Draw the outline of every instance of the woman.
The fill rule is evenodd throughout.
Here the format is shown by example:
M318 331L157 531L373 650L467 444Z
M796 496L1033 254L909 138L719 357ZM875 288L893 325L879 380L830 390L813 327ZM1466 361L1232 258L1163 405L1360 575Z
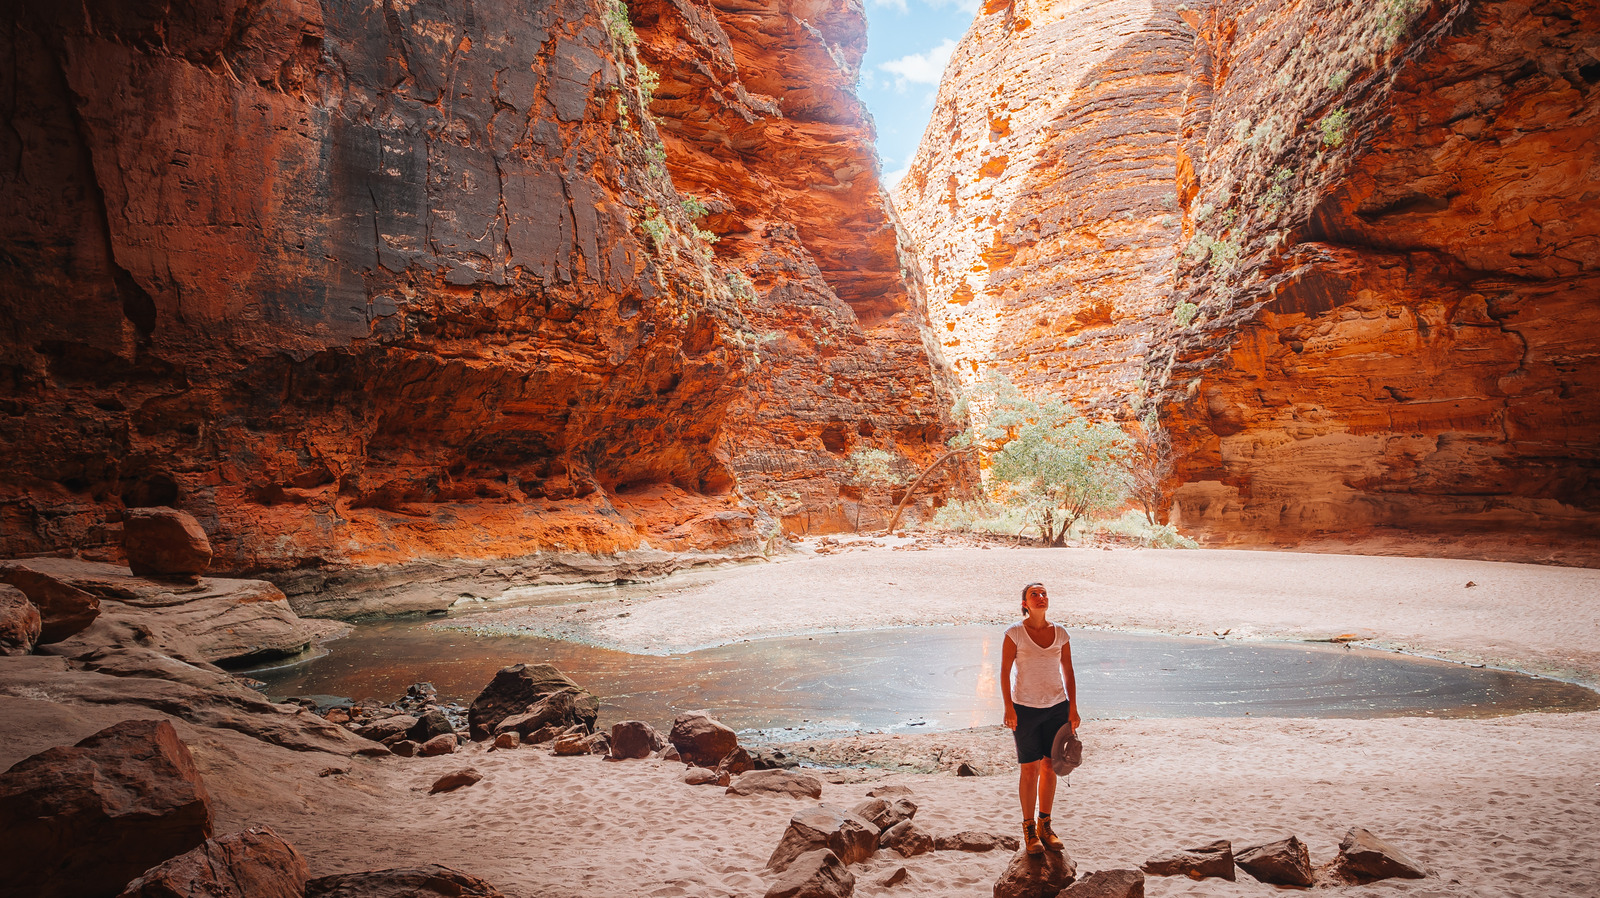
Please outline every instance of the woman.
M1069 636L1063 628L1046 621L1049 599L1043 584L1033 583L1024 588L1022 600L1023 621L1007 629L1003 646L1001 683L1005 709L1004 726L1013 730L1018 760L1021 765L1019 788L1027 853L1038 856L1047 848L1060 851L1064 845L1052 830L1051 815L1057 780L1051 761L1052 741L1061 727L1070 724L1074 733L1080 724ZM1012 686L1012 668L1016 669L1016 686Z

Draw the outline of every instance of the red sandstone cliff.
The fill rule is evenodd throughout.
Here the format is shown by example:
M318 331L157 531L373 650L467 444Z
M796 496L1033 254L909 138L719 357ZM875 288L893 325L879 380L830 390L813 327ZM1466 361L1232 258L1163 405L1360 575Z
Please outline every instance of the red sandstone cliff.
M1600 406L1593 360L1600 348L1600 220L1592 194L1600 175L1600 19L1592 4L1450 0L1360 4L1298 0L1217 0L1211 3L1019 3L987 7L953 58L934 125L898 198L909 229L923 241L932 314L962 375L987 355L1017 378L1113 415L1159 419L1178 454L1170 511L1182 526L1215 542L1298 542L1389 533L1415 544L1476 533L1526 546L1521 557L1546 557L1544 545L1590 541L1600 514ZM961 98L1002 98L1030 72L1062 72L1064 89L1013 102L986 130ZM1004 181L1020 158L1029 176ZM1039 248L1060 264L1033 265Z
M862 444L920 460L946 436L949 398L936 357L923 348L920 299L871 164L870 128L849 89L864 27L858 7L774 3L765 8L635 4L639 46L626 8L586 0L363 4L290 0L129 4L94 0L56 13L21 7L6 14L0 180L0 555L115 546L123 507L176 503L205 522L222 567L236 570L522 556L541 551L754 547L771 534L769 511L796 529L840 526L846 452ZM692 193L715 206L704 226L726 239L708 247L682 203ZM675 23L692 23L696 39L682 48L664 37ZM652 101L637 60L657 65L662 83Z

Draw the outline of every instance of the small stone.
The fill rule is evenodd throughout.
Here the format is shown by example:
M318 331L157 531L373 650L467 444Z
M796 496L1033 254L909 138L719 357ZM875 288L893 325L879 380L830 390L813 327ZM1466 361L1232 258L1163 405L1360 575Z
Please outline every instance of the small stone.
M423 743L417 751L419 757L433 757L447 754L456 753L458 746L458 741L453 734L446 734L436 736Z
M957 768L956 773L957 777L973 777L982 775L972 764L963 761Z
M881 833L877 846L894 850L906 858L934 851L934 840L929 835L917 828L915 823L910 820L902 820Z
M828 849L819 849L802 855L786 868L765 894L765 898L849 898L855 886L855 877L841 860Z
M1060 893L1060 898L1144 898L1145 875L1141 870L1117 869L1090 873L1082 880L1072 884Z
M690 766L686 769L682 780L689 785L700 785L717 784L722 776L716 771L708 768Z
M993 898L1054 898L1076 879L1076 863L1064 852L1047 851L1037 856L1018 850L993 887Z
M521 735L513 731L502 733L496 736L492 746L496 750L516 749L522 744Z
M1163 876L1186 875L1194 879L1218 877L1231 881L1236 879L1231 843L1227 840L1219 840L1203 846L1175 851L1153 857L1141 865L1142 872L1152 875Z
M1426 871L1420 864L1389 843L1360 827L1349 830L1341 843L1337 865L1340 872L1358 881L1365 882L1388 878L1420 879L1426 877Z
M1262 845L1249 847L1236 853L1234 859L1237 866L1259 881L1270 884L1309 887L1314 886L1314 870L1310 862L1307 846L1294 835L1286 839Z
M349 722L351 718L349 711L343 708L332 708L327 711L324 717L328 722L338 724L344 724Z
M758 770L746 773L731 781L727 794L735 795L780 794L800 798L805 797L819 799L822 791L822 784L815 776L790 770Z
M581 734L564 734L555 739L552 749L554 754L561 756L585 755L589 753L588 736Z
M421 746L416 743L409 740L402 740L389 745L389 750L394 754L401 757L414 757Z
M867 792L867 797L891 799L901 797L907 797L913 794L909 787L902 785L886 785L873 788Z
M425 713L418 718L417 723L406 733L408 739L425 744L436 737L442 735L454 735L455 731L449 719L442 711L434 710Z
M722 759L717 766L718 770L732 776L737 776L755 769L751 756L745 749L737 746Z
M907 879L909 875L907 868L903 866L898 866L891 873L878 879L877 884L881 887L892 887L899 884Z
M681 756L677 748L669 744L663 750L661 754L662 759L668 761L682 761Z
M340 775L346 775L350 772L348 767L326 767L318 771L317 776L323 778Z
M481 774L473 768L464 768L445 775L436 780L430 790L430 794L435 794L453 791L457 789L476 784L483 779Z
M0 585L0 655L25 655L31 653L38 640L41 630L41 616L38 609L21 590L7 585Z
M359 728L355 731L357 735L378 742L387 742L392 748L392 741L395 737L406 738L407 734L417 724L418 719L410 715L396 714L373 722Z

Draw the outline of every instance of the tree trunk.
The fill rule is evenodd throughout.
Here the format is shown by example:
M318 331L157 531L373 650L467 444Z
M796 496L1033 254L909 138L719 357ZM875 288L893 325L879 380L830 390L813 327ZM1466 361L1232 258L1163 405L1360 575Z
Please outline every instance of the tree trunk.
M976 446L970 446L960 449L952 450L946 453L929 465L907 490L901 501L897 506L886 530L886 535L892 535L906 505L914 496L917 489L931 473L953 457L978 451Z

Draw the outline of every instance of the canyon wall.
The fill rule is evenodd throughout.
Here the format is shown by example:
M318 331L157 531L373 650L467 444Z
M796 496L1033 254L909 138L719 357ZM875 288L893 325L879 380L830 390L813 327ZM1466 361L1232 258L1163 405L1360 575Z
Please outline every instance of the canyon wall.
M846 457L854 447L884 448L910 468L937 450L949 431L949 379L926 342L920 287L875 174L869 125L851 91L865 21L851 3L614 5L596 0L365 3L304 0L90 3L54 10L16 7L6 14L0 154L0 556L69 550L115 558L124 508L171 504L195 513L210 533L220 569L255 571L654 549L756 552L780 532L839 529L858 516ZM694 30L687 46L669 36L673 26Z
M1378 538L1442 553L1461 547L1498 556L1595 561L1600 510L1600 372L1600 211L1600 13L1591 4L1446 0L1356 4L1310 0L1018 3L986 8L954 57L943 88L936 122L958 122L956 97L994 96L1028 66L1090 70L1122 54L1154 60L1126 77L1114 99L1072 96L1058 109L1043 95L1028 119L1047 119L1023 149L1041 186L1023 214L958 219L954 213L996 165L984 150L999 130L932 130L898 198L909 229L926 242L932 318L946 328L947 350L966 377L964 319L985 295L972 282L1016 284L987 294L982 320L999 338L974 348L1022 383L1056 391L1100 414L1159 425L1173 443L1170 518L1210 542L1293 545ZM1059 264L1024 267L1035 219L1105 245L1098 256L1061 246ZM1047 151L1073 134L1080 150L1064 166ZM1102 91L1116 80L1095 73L1066 79ZM1109 317L1085 316L1086 298L1096 289ZM1066 32L1050 38L1037 22L1070 22ZM1022 243L1014 257L989 249ZM966 256L944 249L966 239ZM1100 129L1073 128L1099 116ZM1175 92L1170 65L1183 66Z

